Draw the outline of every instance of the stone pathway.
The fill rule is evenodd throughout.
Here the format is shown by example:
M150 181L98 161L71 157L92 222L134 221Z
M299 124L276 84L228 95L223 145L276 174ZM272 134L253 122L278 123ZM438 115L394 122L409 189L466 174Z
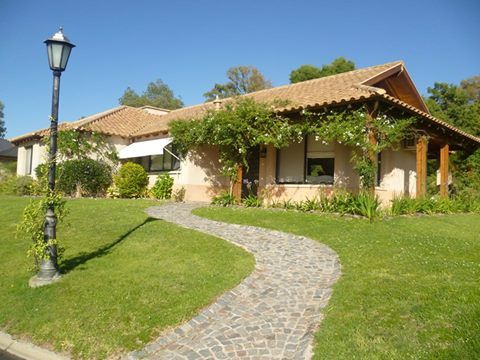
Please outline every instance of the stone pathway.
M322 310L327 304L332 292L331 286L340 277L340 265L335 252L326 246L305 237L249 226L230 224L208 220L191 214L191 210L204 204L187 204L171 203L166 205L147 209L147 213L152 217L161 219L228 240L254 254L256 263L254 272L235 288L219 297L215 303L202 310L196 317L179 327L168 332L141 350L128 354L128 359L269 359L309 359L312 354L313 336L323 317Z

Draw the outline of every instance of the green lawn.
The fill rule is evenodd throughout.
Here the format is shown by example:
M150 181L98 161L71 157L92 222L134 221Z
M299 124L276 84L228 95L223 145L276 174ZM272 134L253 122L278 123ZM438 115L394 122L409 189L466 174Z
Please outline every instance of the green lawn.
M13 197L0 197L0 254L2 259L0 282L0 329L12 334L20 335L41 345L68 352L77 358L104 358L126 350L136 349L157 336L163 330L191 318L199 309L213 301L215 297L237 284L253 270L254 258L241 249L214 237L183 229L165 222L148 218L142 209L159 203L140 200L69 200L67 206L71 211L65 223L60 226L58 234L59 240L66 249L62 270L66 273L61 281L48 287L31 289L26 285L32 273L28 271L29 263L25 256L29 243L28 239L14 239L15 228L28 199Z
M315 359L480 359L480 215L457 215L422 217L403 217L371 223L364 220L295 212L234 208L203 208L195 210L196 214L220 221L260 226L307 236L329 245L339 255L342 266L342 277L335 285L333 295L326 311L326 317L316 336Z

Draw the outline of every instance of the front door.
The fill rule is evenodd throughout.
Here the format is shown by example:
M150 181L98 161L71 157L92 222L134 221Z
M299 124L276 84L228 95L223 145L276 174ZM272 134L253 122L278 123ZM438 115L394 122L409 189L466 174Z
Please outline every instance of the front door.
M248 170L244 170L242 178L242 198L251 195L257 196L258 185L259 179L259 163L260 159L259 152L259 145L251 150L248 156L248 162L249 166Z

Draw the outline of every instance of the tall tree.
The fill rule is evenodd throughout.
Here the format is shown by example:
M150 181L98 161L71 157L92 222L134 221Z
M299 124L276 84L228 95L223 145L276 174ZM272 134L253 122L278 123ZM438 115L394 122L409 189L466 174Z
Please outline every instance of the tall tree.
M135 107L139 107L147 105L171 110L183 107L183 101L175 96L172 90L161 80L159 79L154 82L149 83L146 90L141 95L137 94L134 90L129 87L127 88L122 96L119 100L119 104Z
M480 101L480 75L476 76L474 76L467 79L461 81L460 86L467 94L470 101Z
M448 122L474 135L480 136L480 77L476 76L462 81L460 86L444 83L435 83L433 87L427 90L430 95L425 100L425 101L432 115Z
M4 105L0 100L0 138L4 138L6 133L6 130L4 118L4 114L3 109L4 111Z
M207 101L211 101L218 97L219 98L225 98L238 95L241 95L252 92L265 89L272 87L271 82L265 79L265 78L258 69L252 66L239 66L228 69L227 74L228 82L224 84L215 84L213 89L205 93L204 96Z
M298 68L294 70L290 73L290 82L293 83L314 79L350 71L355 69L355 65L353 61L348 60L343 57L338 57L329 64L324 64L321 68L313 65L303 65Z

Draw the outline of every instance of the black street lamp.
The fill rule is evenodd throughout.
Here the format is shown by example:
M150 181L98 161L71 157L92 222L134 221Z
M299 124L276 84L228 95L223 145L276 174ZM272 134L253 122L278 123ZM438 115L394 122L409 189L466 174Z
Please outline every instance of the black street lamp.
M53 192L55 188L56 156L57 152L57 137L59 96L60 78L61 74L66 68L71 51L75 45L69 42L68 38L64 36L62 27L53 36L45 41L47 48L49 66L53 73L53 85L52 104L50 120L50 145L49 162L48 183L49 191ZM48 259L41 260L38 274L31 279L30 286L40 286L52 283L60 277L57 261L57 246L51 243L47 250ZM54 205L50 205L46 212L44 238L47 243L51 240L56 239L56 219Z

